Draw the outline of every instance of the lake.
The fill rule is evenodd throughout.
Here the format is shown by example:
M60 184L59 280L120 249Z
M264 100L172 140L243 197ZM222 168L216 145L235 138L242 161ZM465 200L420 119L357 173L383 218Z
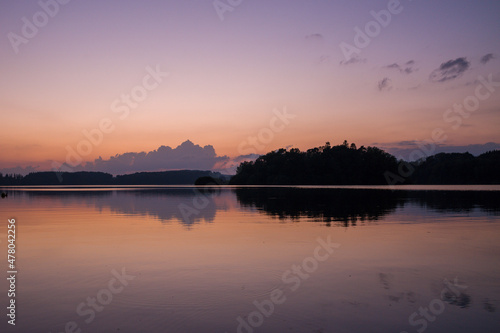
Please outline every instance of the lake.
M4 278L0 285L3 312L0 332L222 332L386 332L500 332L500 186L405 186L393 190L387 187L226 187L210 188L150 186L146 187L56 187L3 188L9 195L0 201L2 266L7 278L7 219L15 219L16 237L15 327L7 323L9 281Z

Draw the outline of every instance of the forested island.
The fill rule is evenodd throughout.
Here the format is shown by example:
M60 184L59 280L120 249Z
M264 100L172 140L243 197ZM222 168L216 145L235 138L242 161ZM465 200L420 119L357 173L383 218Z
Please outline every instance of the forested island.
M415 162L398 161L394 156L376 147L357 147L344 141L342 145L332 146L328 143L323 146L314 148L304 151L294 148L289 150L280 149L259 157L255 162L242 162L237 169L236 175L231 178L230 184L237 185L383 185L418 184L500 184L500 151L491 151L480 155L476 157L469 153L440 153Z
M373 185L430 184L442 185L459 184L500 184L500 151L496 150L475 156L469 153L439 153L414 162L406 162L376 147L357 147L344 141L341 145L331 146L328 142L323 146L301 151L297 148L276 150L261 156L254 161L240 163L233 177L218 172L194 170L186 170L155 172L140 172L132 174L114 176L108 173L100 172L34 172L25 176L12 174L6 175L0 174L0 185L190 185L194 184L199 185L229 184L234 185Z

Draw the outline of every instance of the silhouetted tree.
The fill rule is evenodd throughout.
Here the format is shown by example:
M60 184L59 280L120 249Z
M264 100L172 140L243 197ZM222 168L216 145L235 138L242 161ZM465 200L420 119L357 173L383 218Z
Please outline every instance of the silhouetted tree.
M153 172L144 172L126 175L119 175L115 177L111 174L100 172L39 172L31 173L23 177L22 175L6 175L0 179L0 185L190 185L194 183L196 179L205 176L213 177L215 179L224 179L223 175L209 171L189 170L177 170L175 171Z
M322 146L309 149L302 153L297 147L290 150L280 149L259 157L255 162L243 162L237 169L237 174L231 179L230 184L269 184L273 185L292 184L385 184L384 172L388 170L393 171L397 170L397 160L391 155L375 147L357 149L355 144L350 145L346 141L340 146L331 146L329 142Z
M210 176L203 176L198 178L197 178L194 183L194 185L220 185L224 184L224 181L223 180L219 178L215 178Z
M323 146L311 148L304 152L296 148L290 150L280 149L259 157L255 162L244 162L238 166L236 175L231 178L230 184L245 185L295 185L299 184L336 185L355 185L364 184L368 185L387 184L385 173L399 174L397 159L392 155L376 147L366 147L362 146L358 149L354 143L349 144L346 139L341 145L333 146L328 142ZM422 161L407 163L408 167L416 170L408 177L403 179L406 183L421 184L500 184L500 151L491 151L475 157L469 153L441 153L428 157Z
M469 153L440 153L426 158L425 160L413 163L415 171L410 178L411 182L418 184L500 184L500 151L491 151L475 157Z

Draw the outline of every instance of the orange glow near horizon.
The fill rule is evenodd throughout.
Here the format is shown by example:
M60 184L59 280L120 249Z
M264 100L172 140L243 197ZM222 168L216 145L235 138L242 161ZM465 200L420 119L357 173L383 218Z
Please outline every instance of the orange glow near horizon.
M394 22L367 46L352 63L347 64L339 44L352 41L352 28L364 21L374 4L366 2L340 8L335 3L289 6L251 4L246 10L239 10L228 22L221 22L210 6L192 7L185 4L158 4L156 8L143 8L133 3L104 5L97 3L72 4L66 7L27 44L20 44L17 54L6 37L0 52L2 75L0 82L0 109L3 127L0 133L0 169L21 166L45 167L52 161L65 162L68 146L74 149L87 138L83 132L95 133L103 119L108 119L112 130L94 137L95 142L81 157L83 163L131 152L149 152L164 146L175 148L187 140L201 146L212 145L218 156L236 157L245 154L241 148L245 141L270 128L274 110L286 109L296 117L253 147L252 152L262 155L274 149L292 146L304 150L330 142L337 145L345 140L361 145L397 146L401 142L429 139L434 128L441 128L448 134L444 146L480 144L500 142L498 109L500 104L499 91L481 90L488 93L476 110L461 117L458 128L451 127L458 120L444 117L445 111L475 94L483 76L499 82L498 61L499 47L492 29L481 28L483 39L464 40L463 46L444 46L441 39L454 40L465 36L462 30L498 25L497 12L486 5L462 6L471 14L471 26L462 27L463 17L453 16L458 24L451 28L439 22L428 23L416 34L415 23L441 9L419 3L405 13L405 24ZM20 33L23 17L40 9L38 4L10 4L0 15L6 31ZM448 61L461 66L452 68L458 72L436 83L429 77ZM301 13L314 10L314 20L305 20ZM197 27L193 27L187 18L196 19ZM92 25L85 18L92 14ZM441 31L444 37L437 36L434 31Z

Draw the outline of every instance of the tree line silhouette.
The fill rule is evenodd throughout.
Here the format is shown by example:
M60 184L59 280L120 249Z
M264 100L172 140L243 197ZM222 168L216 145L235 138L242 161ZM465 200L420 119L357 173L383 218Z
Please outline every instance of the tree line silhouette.
M484 153L476 157L469 153L441 153L428 157L423 161L414 162L413 165L415 171L410 178L410 181L415 184L500 184L500 151L497 150Z
M302 184L323 185L357 185L362 184L371 185L387 183L384 176L385 171L397 172L398 162L394 156L376 147L363 147L357 148L354 143L350 145L345 140L342 145L332 146L327 142L324 146L316 147L303 152L297 148L287 149L280 149L259 157L255 162L244 162L239 165L235 176L231 179L230 184L239 184L298 185Z
M108 173L100 172L37 172L31 173L25 176L12 174L6 175L0 174L0 185L178 185L193 184L198 178L203 177L224 178L224 176L217 172L194 170L180 170L176 171L152 172L142 172L131 174L114 176Z
M399 184L500 184L500 151L491 151L475 157L469 153L440 153L415 162L408 163L403 161L399 161L392 155L376 147L358 147L345 141L342 145L331 146L329 142L322 146L302 151L296 148L276 150L259 157L256 161L244 162L239 165L235 176L231 177L230 184L237 185L380 185L389 184L387 174L398 175L402 164L406 166L405 177L399 177ZM411 175L407 175L407 169L412 169Z
M358 147L345 141L342 145L332 146L328 142L323 146L301 151L297 147L288 150L284 148L269 152L253 161L241 163L237 168L236 173L228 183L232 185L384 185L391 184L388 174L398 177L398 184L500 184L500 151L496 150L485 153L476 157L469 153L440 153L415 162L407 163L376 147ZM14 174L0 175L0 185L180 185L193 184L202 185L211 183L226 184L229 177L216 172L195 170L180 170L178 171L150 172L140 172L132 174L115 176L102 172L34 172L25 176ZM405 177L401 177L401 165L405 166Z

